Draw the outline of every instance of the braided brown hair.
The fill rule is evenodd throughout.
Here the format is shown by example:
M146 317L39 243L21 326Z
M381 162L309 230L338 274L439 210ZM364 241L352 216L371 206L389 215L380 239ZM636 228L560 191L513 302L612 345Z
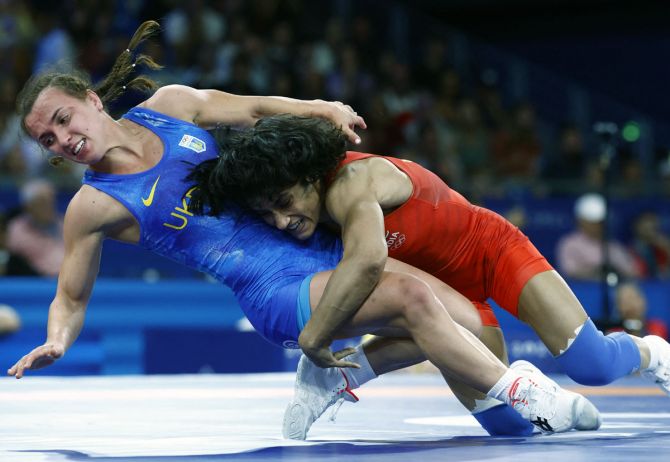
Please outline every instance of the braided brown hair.
M32 110L35 102L40 93L47 88L58 88L68 95L84 100L89 89L97 93L104 104L116 100L127 89L134 89L144 92L148 92L158 88L158 84L150 78L144 75L140 75L130 80L129 79L138 64L143 65L153 70L162 68L149 56L142 54L134 56L133 51L147 39L160 30L159 22L149 20L141 24L132 37L127 48L117 58L109 74L98 84L94 86L89 76L84 72L76 69L68 73L49 71L33 75L24 85L17 98L17 112L21 119L21 127L26 133L25 119ZM57 158L51 158L50 163L60 163Z

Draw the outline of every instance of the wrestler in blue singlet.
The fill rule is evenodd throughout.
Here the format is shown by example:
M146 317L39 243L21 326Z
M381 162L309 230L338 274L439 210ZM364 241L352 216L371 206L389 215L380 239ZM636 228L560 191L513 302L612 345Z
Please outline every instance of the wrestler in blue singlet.
M83 182L115 198L131 212L139 223L141 231L139 245L189 267L209 274L232 289L247 317L259 333L272 342L287 347L297 348L300 320L297 313L299 292L303 281L316 272L333 269L342 257L342 246L339 238L331 234L318 232L308 241L299 241L278 230L271 228L255 217L242 214L226 215L216 218L208 216L197 216L188 211L189 184L184 181L192 165L217 156L216 142L208 132L195 125L148 109L135 107L123 117L147 128L161 138L163 145L163 156L155 167L140 173L121 175L100 173L87 170ZM306 284L302 284L303 300Z

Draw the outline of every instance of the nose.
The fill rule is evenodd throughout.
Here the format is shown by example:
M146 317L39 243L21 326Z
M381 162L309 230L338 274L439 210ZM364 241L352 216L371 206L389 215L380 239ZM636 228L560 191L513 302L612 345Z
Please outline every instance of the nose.
M57 144L64 150L68 149L71 138L71 135L65 130L61 128L62 129L59 129L55 130L54 135L55 134L57 140Z
M290 217L287 216L279 212L273 212L273 214L272 214L275 227L279 229L280 230L284 230L289 225L290 221Z

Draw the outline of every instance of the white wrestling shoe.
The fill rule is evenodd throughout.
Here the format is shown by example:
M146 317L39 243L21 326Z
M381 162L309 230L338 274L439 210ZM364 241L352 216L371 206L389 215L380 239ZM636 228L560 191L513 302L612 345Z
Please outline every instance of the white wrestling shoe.
M670 395L670 344L660 337L652 335L644 336L642 340L646 343L650 350L654 350L655 355L658 359L658 364L653 368L642 371L642 375L654 381L666 394Z
M329 407L338 402L341 404L345 401L355 402L359 400L350 388L347 378L340 368L320 368L310 361L306 356L302 355L297 368L293 399L288 405L284 414L283 429L284 438L291 439L304 440L311 426Z
M551 387L544 387L524 372L519 372L523 374L513 382L509 389L507 399L508 404L534 425L544 434L563 432L576 428L578 417L582 414L586 401L582 396L575 393L569 393L559 387L556 391Z
M602 419L598 410L588 399L577 393L566 390L562 390L564 393L576 395L584 401L580 406L581 412L577 417L577 421L574 429L582 431L598 430L602 423ZM540 385L555 392L562 389L559 385L548 377L538 368L533 364L524 360L517 360L509 366L513 370L524 373L529 376Z

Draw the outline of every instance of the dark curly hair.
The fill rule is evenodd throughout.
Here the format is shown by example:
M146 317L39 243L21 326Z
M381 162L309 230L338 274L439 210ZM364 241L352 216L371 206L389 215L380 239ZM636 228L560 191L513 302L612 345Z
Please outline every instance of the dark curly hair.
M195 183L198 188L193 191L189 208L198 214L218 215L230 209L233 203L245 208L261 200L273 199L282 191L299 183L306 185L323 179L331 173L345 156L347 139L344 132L325 119L303 117L287 114L281 114L260 119L253 128L236 132L230 131L220 143L221 147L219 157L204 162L194 167L187 179Z

